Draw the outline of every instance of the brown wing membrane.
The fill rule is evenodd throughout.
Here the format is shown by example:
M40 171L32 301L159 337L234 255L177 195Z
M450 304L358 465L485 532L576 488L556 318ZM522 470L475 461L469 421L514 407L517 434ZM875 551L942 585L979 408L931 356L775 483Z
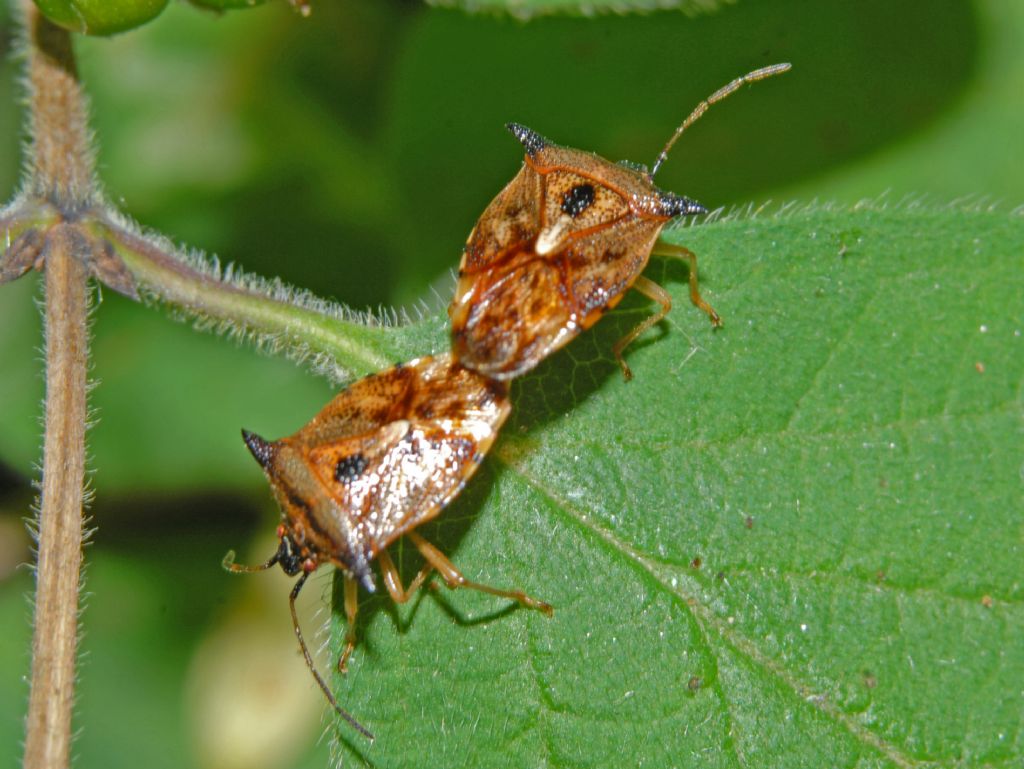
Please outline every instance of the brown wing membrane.
M564 260L556 261L538 258L530 252L520 252L519 257L503 268L499 267L481 274L469 294L470 300L457 308L453 317L453 352L463 364L487 376L499 379L513 378L531 368L530 361L540 361L553 350L561 334L571 334L574 328L572 302L568 301Z
M475 471L510 411L507 388L455 363L450 354L416 360L359 381L333 399L317 416L292 436L267 445L266 457L259 457L284 512L284 526L297 547L316 562L330 560L372 590L369 563L396 538L437 515Z

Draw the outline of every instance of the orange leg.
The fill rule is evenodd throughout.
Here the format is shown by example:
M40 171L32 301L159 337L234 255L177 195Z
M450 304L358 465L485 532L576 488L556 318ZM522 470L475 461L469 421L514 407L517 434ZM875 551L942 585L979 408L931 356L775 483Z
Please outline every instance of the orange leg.
M377 557L388 592L397 603L404 603L408 601L433 569L429 564L423 568L410 585L408 590L403 589L397 568L387 552L383 550ZM347 622L346 644L338 663L339 672L347 673L347 663L356 645L356 619L358 608L358 585L353 579L346 577L344 604Z
M343 674L347 674L347 662L356 644L356 618L358 610L358 584L351 578L347 576L344 579L344 605L347 621L346 644L338 663L338 669Z
M404 603L409 600L433 569L429 564L424 566L410 585L408 590L403 589L397 568L387 552L383 550L377 557L388 592L397 603ZM346 644L338 663L339 672L347 674L347 663L356 645L356 620L358 608L358 583L347 576L344 581L345 589L344 604L347 622Z
M398 569L385 549L377 556L386 588L394 601L401 604L408 602L433 571L437 571L450 589L467 588L514 600L527 607L541 611L548 616L553 616L553 608L545 602L533 598L518 590L503 590L467 580L459 571L438 549L414 532L410 532L408 536L423 556L427 562L419 571L407 588L403 587ZM355 625L358 607L358 584L346 576L344 605L348 624L345 648L339 660L338 667L342 673L347 673L347 662L355 646L356 640Z
M665 242L659 239L656 243L652 253L662 256L677 258L687 262L689 267L689 277L690 295L692 303L706 313L710 319L714 327L721 327L723 323L720 317L713 307L704 300L700 294L699 287L696 255L687 248Z
M402 586L400 575L394 563L386 551L379 553L378 559L386 587L393 600L397 603L404 604L409 600L422 585L434 568L429 562L422 567L407 589Z
M416 587L418 588L431 569L436 570L450 589L466 588L513 600L528 608L539 610L548 616L553 616L553 607L547 603L534 598L518 590L503 590L467 580L443 553L415 532L409 532L407 536L422 554L427 563L410 585L410 590L405 592L406 599Z
M626 381L630 381L633 376L632 372L622 355L623 350L647 330L662 320L671 309L672 305L671 297L662 287L643 276L638 276L632 287L650 299L657 302L661 305L660 309L646 318L623 337L614 344L612 351L621 368Z

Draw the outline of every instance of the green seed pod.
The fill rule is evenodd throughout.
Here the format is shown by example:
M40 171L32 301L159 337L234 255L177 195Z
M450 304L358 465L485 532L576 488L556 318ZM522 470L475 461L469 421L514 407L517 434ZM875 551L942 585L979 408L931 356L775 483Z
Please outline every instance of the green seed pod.
M168 4L168 0L33 0L40 11L51 21L71 31L91 35L110 35L140 26L158 16Z
M261 5L267 0L187 0L193 5L201 8L219 11L223 11L248 8Z

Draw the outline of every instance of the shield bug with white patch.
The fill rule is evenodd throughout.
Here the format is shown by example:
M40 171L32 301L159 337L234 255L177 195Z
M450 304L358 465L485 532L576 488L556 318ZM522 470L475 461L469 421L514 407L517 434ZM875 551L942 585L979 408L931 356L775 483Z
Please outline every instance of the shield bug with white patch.
M507 126L527 151L522 169L486 209L468 238L460 265L455 298L449 308L454 354L463 365L494 379L507 380L522 375L598 321L632 286L661 307L617 342L612 351L627 380L633 376L622 355L624 348L668 314L672 304L670 295L657 284L641 275L652 253L688 261L690 300L707 314L715 327L722 325L719 315L700 295L695 253L660 239L661 230L673 218L707 213L697 201L658 189L652 180L679 136L711 106L747 84L785 72L791 65L784 63L758 69L730 82L700 103L672 135L650 171L630 164L615 164L591 153L555 145L529 128L513 123Z
M299 625L294 602L307 579L321 564L332 564L344 574L344 604L348 625L346 645L338 664L342 672L354 647L359 586L376 591L370 563L377 560L388 592L396 602L406 603L435 569L449 588L468 588L503 597L551 615L553 607L518 590L499 589L467 580L443 553L413 529L435 517L458 494L485 457L510 410L507 385L464 368L449 354L420 358L357 381L339 394L294 435L271 442L244 430L243 439L267 476L282 512L278 551L261 565L250 567L235 565L233 551L225 557L224 566L232 572L260 571L278 565L290 576L300 575L289 596L293 627L309 669L334 709L361 733L372 739L370 732L340 706L314 664ZM386 547L404 535L424 558L425 563L406 589Z

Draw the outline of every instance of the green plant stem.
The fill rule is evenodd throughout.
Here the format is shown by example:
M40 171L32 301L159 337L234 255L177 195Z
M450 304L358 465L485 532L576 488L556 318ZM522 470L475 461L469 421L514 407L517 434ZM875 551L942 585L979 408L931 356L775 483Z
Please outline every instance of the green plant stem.
M56 223L58 216L52 208L30 199L17 199L8 206L0 211L0 252L6 249L21 235L29 229L38 228L43 228Z
M391 364L393 342L386 326L363 319L358 321L335 316L326 310L327 303L274 282L262 282L243 278L230 280L196 269L167 249L108 220L84 222L89 233L109 242L143 293L183 310L204 322L218 324L234 332L252 336L273 350L284 348L298 358L312 357L337 378L346 378L379 370Z

